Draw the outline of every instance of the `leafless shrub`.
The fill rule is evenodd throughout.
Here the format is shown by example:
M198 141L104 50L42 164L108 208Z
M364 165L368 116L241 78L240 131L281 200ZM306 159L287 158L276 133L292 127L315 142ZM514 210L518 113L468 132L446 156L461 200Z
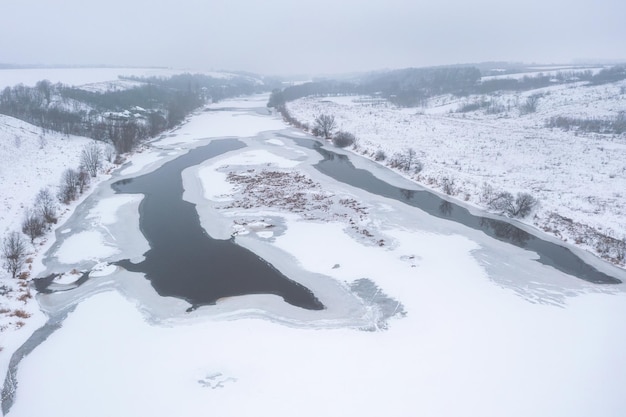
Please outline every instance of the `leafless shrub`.
M115 149L113 146L109 145L107 145L104 150L104 156L107 162L111 163L114 161L115 157Z
M28 300L32 298L32 295L29 290L18 297L18 300L21 301L26 304Z
M17 310L12 311L9 315L13 317L16 317L24 319L29 318L31 315L27 312L23 310L19 309L15 309Z
M488 114L498 114L503 113L507 110L506 106L505 106L496 100L492 100L486 103L488 104L485 107L485 113Z
M47 140L44 134L40 134L38 138L40 149L44 149L47 144Z
M537 108L539 100L541 96L536 94L528 97L527 98L525 102L519 107L520 113L522 115L533 113L537 111Z
M355 136L351 133L344 131L339 131L333 136L332 141L335 146L342 148L355 144L356 140Z
M442 187L445 194L450 195L455 195L456 193L456 189L453 178L444 177L442 181Z
M478 110L482 107L482 103L477 101L475 102L469 102L462 105L458 108L457 112L461 113L465 113L472 112Z
M380 149L379 150L378 149L374 155L375 162L376 161L383 161L386 159L386 155L384 151Z
M390 160L390 167L400 169L406 172L412 172L417 173L421 172L423 168L423 164L417 157L416 151L412 148L406 148L403 152L399 153L395 153Z
M608 134L621 134L626 132L626 112L621 112L613 118L589 118L585 119L560 116L553 117L546 122L546 127L559 128L565 131L574 130L576 134L578 131Z
M5 296L12 292L13 291L12 288L6 285L0 285L0 296ZM4 309L0 308L0 313L4 313L9 311L8 310L4 311Z
M487 206L494 197L494 191L493 187L489 184L485 182L484 181L479 197L479 201Z

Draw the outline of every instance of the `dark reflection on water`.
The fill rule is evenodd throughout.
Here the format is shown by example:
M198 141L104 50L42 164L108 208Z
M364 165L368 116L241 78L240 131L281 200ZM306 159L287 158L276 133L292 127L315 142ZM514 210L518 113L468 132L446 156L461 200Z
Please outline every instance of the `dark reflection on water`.
M195 307L211 304L224 297L252 294L276 294L290 304L310 310L319 310L324 308L320 301L305 287L289 279L268 263L250 251L236 244L233 240L217 240L210 237L201 226L195 205L182 200L183 189L181 173L185 168L197 165L210 158L245 146L242 142L235 140L221 140L193 150L165 164L154 172L138 177L116 182L113 187L117 193L144 194L144 198L140 205L140 228L150 245L150 250L144 254L146 260L135 265L128 260L119 261L119 265L131 271L144 273L161 296L171 296L185 299Z
M444 217L450 217L452 214L453 210L453 206L449 201L445 200L443 200L440 205L439 207L439 211L442 215Z
M598 284L620 284L621 280L606 274L586 263L569 249L565 247L542 239L523 230L508 222L474 215L465 208L441 198L435 194L424 190L408 190L393 186L377 178L369 171L355 168L345 155L338 154L321 147L320 143L309 139L292 138L299 145L310 149L314 149L325 158L315 166L322 173L342 182L378 195L397 200L418 208L433 216L455 221L473 229L479 230L496 239L505 242L536 252L539 256L538 262L551 266L560 271L590 282Z

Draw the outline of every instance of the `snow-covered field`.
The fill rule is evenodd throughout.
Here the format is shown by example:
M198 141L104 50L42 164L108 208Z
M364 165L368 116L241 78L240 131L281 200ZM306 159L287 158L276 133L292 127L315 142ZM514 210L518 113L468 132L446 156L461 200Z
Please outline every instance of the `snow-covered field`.
M569 242L575 242L598 256L603 248L601 234L621 241L626 237L626 136L568 132L546 127L546 121L557 116L584 118L611 118L626 110L626 81L616 83L591 87L578 83L554 86L519 94L503 93L492 96L472 96L464 98L445 96L433 98L424 108L398 108L386 102L367 100L357 97L309 97L290 102L287 107L293 117L312 126L315 118L321 114L334 115L339 129L353 133L358 139L359 152L369 154L373 159L375 151L382 150L389 160L394 154L413 147L424 166L423 171L411 177L421 184L441 192L445 182L452 183L452 197L485 208L480 198L485 183L491 185L495 191L527 192L536 197L540 204L526 221ZM464 104L491 100L503 108L498 114L486 114L484 109L463 113L457 112ZM518 107L529 95L541 95L536 113L521 115ZM613 255L611 260L624 265L625 259L618 259ZM591 228L599 234L588 239Z
M535 262L536 254L487 237L484 233L432 216L397 201L382 198L325 177L313 167L321 155L294 142L302 133L286 127L276 115L263 114L266 95L211 106L228 110L197 113L179 129L154 142L102 184L62 223L46 261L46 271L97 268L99 273L79 288L37 297L46 316L55 317L76 307L53 333L20 362L16 375L18 386L9 416L192 416L208 412L228 416L268 415L529 416L622 416L626 410L626 328L619 318L626 314L625 284L607 287L590 284ZM236 296L186 313L187 301L158 296L141 274L103 266L113 260L140 257L147 247L138 225L139 196L113 195L109 183L151 171L189 149L223 137L245 137L246 148L224 154L183 172L186 200L195 203L203 226L213 236L230 239L258 253L292 279L305 283L328 308L313 312L288 305L276 296ZM359 164L394 184L410 187L411 182L364 159ZM364 277L376 290L366 296L357 289ZM266 178L294 179L280 188ZM8 360L9 347L0 353L4 371ZM623 272L598 264L623 278ZM268 200L264 191L270 191L278 197ZM360 232L365 227L373 238Z
M0 240L13 231L21 232L21 225L27 209L33 207L37 193L42 189L46 188L56 195L63 171L68 168L78 168L80 161L80 154L84 146L90 143L90 139L84 137L68 136L53 132L42 133L41 129L11 117L0 115ZM0 272L0 285L3 289L0 298L0 360L0 372L4 373L11 353L17 347L45 320L32 296L34 291L29 286L29 280L13 280L3 268ZM24 235L27 244L28 262L26 270L34 277L43 269L42 255L53 242L52 232L48 232L43 238L36 239L33 246ZM78 202L68 206L59 206L59 222L66 220ZM103 174L93 181L94 185L107 176Z
M0 69L0 89L10 86L21 84L28 86L33 86L38 82L46 79L53 83L59 83L76 86L84 86L85 90L94 91L113 90L132 86L132 82L119 80L118 76L157 77L166 77L187 72L202 73L215 78L229 78L235 75L224 72L196 71L189 69L147 68L119 68L113 67L91 68L78 68L36 68L14 69Z

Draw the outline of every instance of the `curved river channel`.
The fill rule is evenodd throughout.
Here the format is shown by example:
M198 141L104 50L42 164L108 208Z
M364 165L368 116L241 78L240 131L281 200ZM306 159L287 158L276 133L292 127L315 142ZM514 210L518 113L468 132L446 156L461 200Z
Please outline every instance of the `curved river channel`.
M498 276L502 269L523 287L527 278L541 280L536 271L557 270L553 274L570 281L584 280L584 286L620 288L625 273L581 252L506 219L472 213L467 209L402 180L403 187L390 184L398 177L388 170L344 151L330 149L312 138L304 138L301 133L283 126L272 118L275 128L249 134L215 135L213 141L200 136L195 139L207 144L199 146L187 143L189 133L173 133L171 142L155 140L153 151L161 158L177 156L148 173L132 176L120 174L108 183L116 194L140 195L138 225L144 240L130 249L122 247L127 242L119 229L135 227L128 236L140 236L133 219L126 218L104 228L120 246L119 251L102 259L84 259L71 264L60 262L58 254L65 241L93 227L88 219L99 198L111 198L112 189L101 187L84 201L57 236L57 240L46 256L48 278L39 279L37 288L42 294L40 304L48 316L48 322L13 354L5 380L2 396L2 407L5 414L11 408L16 388L18 363L61 326L69 311L84 298L120 281L133 290L137 279L144 286L161 302L162 297L175 297L181 315L191 316L205 312L198 307L218 304L222 300L247 295L276 295L290 305L283 317L269 308L271 319L283 319L290 324L306 326L309 322L297 315L303 312L317 319L340 305L348 305L330 319L364 317L362 313L382 290L362 276L354 277L367 289L364 296L346 282L292 265L299 263L269 238L258 245L259 237L217 239L210 235L198 212L202 207L185 200L184 171L247 148L266 151L273 142L288 162L302 163L303 171L324 186L339 185L362 196L392 199L397 206L410 207L410 214L401 221L412 222L418 214L423 222L441 224L442 233L465 235L488 246L482 254L493 255L491 265L505 265L500 269L491 269L487 273ZM268 304L286 306L279 298L240 298L230 304L234 310L263 310ZM87 270L81 279L69 285L52 282L61 268ZM91 278L89 269L97 263L111 262L120 267L100 284L97 277ZM525 261L514 265L542 265L523 276L506 262L507 254L521 254ZM260 109L244 108L238 117L254 114L257 119L271 119L259 116ZM393 311L390 316L401 310L401 300L386 298ZM289 227L275 221L276 236ZM127 206L126 216L138 215L135 208ZM283 263L280 270L262 257ZM385 176L379 177L372 173L377 169L385 170ZM301 245L308 245L307 236L298 236ZM262 159L254 169L271 165ZM145 291L136 297L143 305ZM279 141L279 136L289 141L287 145ZM78 289L91 286L82 295ZM335 286L330 289L323 279ZM229 228L234 218L227 218ZM384 215L384 211L375 211L376 215ZM333 270L342 266L330 264ZM339 327L348 321L337 321ZM312 245L305 250L316 251ZM144 257L133 257L142 252Z
M151 246L142 263L134 264L126 260L117 263L128 270L143 273L160 295L182 298L191 303L194 308L202 305L213 304L221 298L252 294L272 294L280 296L290 304L310 310L318 310L324 307L311 291L300 284L287 278L278 270L255 254L235 243L233 239L226 240L214 239L202 228L194 205L183 200L182 171L223 153L245 147L244 143L233 139L211 142L165 164L154 172L138 177L117 182L112 185L117 193L139 193L145 196L140 206L140 228ZM323 174L350 185L384 197L395 199L420 209L431 215L453 221L483 232L492 238L533 251L539 255L538 262L551 266L560 271L596 284L620 284L620 280L596 269L585 262L568 248L548 241L525 231L507 221L473 215L465 208L443 199L431 192L395 187L377 178L368 171L355 168L347 157L324 148L317 142L307 139L297 139L297 145L317 150L324 159L314 166Z
M273 294L281 296L287 303L307 309L320 310L324 307L311 291L300 284L287 278L274 267L250 251L236 244L232 238L228 240L214 239L202 228L195 206L183 200L182 171L223 153L245 147L243 143L236 140L220 140L196 149L165 164L154 172L139 177L116 182L112 186L119 193L139 193L145 196L140 206L140 228L150 245L150 250L144 254L145 260L137 265L125 260L117 263L131 272L143 272L160 295L182 298L191 303L194 308L201 305L213 304L220 299L239 295L258 294Z
M224 153L246 147L242 141L226 139L209 143L171 161L149 174L116 182L112 186L118 193L141 194L145 196L140 206L140 228L150 245L150 250L144 254L145 260L137 264L124 260L116 263L130 271L143 273L160 295L182 298L192 304L192 309L202 305L214 304L217 300L234 296L254 294L274 294L282 297L288 304L316 311L325 308L311 291L289 278L251 251L238 245L232 238L228 240L214 239L202 228L195 206L183 199L182 171ZM348 157L323 148L318 142L308 139L294 140L300 146L317 150L324 158L315 166L323 175L375 194L401 201L437 217L444 218L482 232L493 238L537 253L539 262L565 273L596 284L618 284L622 281L598 270L584 261L569 249L527 232L507 221L473 215L465 208L448 201L428 191L410 190L394 186L377 178L368 171L355 168Z

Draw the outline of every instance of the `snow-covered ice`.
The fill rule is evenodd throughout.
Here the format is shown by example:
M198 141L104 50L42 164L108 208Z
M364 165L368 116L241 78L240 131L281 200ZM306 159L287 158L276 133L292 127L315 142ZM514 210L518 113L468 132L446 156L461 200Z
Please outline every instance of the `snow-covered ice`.
M534 253L509 245L394 200L382 198L325 177L312 166L321 158L317 152L297 146L289 137L303 135L285 126L275 115L257 114L247 101L239 109L196 113L187 124L151 146L181 153L214 137L242 137L247 146L183 171L184 199L195 204L203 226L213 237L230 239L256 252L288 276L313 290L328 309L313 312L285 304L278 296L257 295L234 297L186 313L186 301L158 296L143 276L108 265L111 257L135 256L146 247L138 226L138 196L117 195L101 187L62 229L72 229L61 237L52 255L80 265L87 257L94 258L96 272L86 284L74 290L38 296L42 307L49 315L76 305L60 328L22 360L17 372L18 387L10 416L58 415L71 416L149 415L154 416L193 416L204 411L227 416L413 415L552 416L622 415L626 410L626 340L622 318L626 313L624 284L606 287L584 282L536 262ZM230 173L259 177L258 187L272 186L263 176L266 171L295 181L284 189L289 204L293 194L307 210L287 212L280 197L270 203L260 198L242 207L235 204L243 195L240 184L227 180ZM357 164L394 183L407 183L388 170L378 171L374 163L360 158ZM350 288L364 277L376 285L376 293L362 299ZM380 321L379 293L384 293L400 313ZM137 165L137 176L176 156L169 155ZM84 221L95 222L88 231L80 228ZM125 170L117 178L129 178Z
M117 253L116 248L107 244L102 234L96 231L84 231L75 234L67 238L63 243L60 249L56 252L56 256L61 263L70 264L76 263L84 260L101 259L109 257Z

